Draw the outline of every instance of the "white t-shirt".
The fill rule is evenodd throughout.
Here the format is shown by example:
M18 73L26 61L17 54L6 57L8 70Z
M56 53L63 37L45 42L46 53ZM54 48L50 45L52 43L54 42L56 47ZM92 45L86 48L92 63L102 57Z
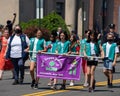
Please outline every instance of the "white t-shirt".
M106 56L104 57L108 57L111 45L111 44L107 42L106 47ZM118 47L116 45L115 52L116 53L120 52L119 51Z
M92 42L90 42L91 51L90 49L91 53L91 55L96 55L95 51L94 47L95 48L94 46L96 45ZM98 61L97 57L96 59L95 57L94 61Z
M11 48L10 57L13 58L21 58L22 56L22 49L20 36L15 35L13 38L12 42L11 43ZM29 47L30 44L29 39L26 35L26 42ZM8 40L8 44L10 41L10 37Z
M38 39L39 38L35 38L33 50L32 58L36 58L36 50Z
M94 45L94 43L90 42L91 49L90 52L91 50L91 55L95 55L96 54L94 48L95 43Z

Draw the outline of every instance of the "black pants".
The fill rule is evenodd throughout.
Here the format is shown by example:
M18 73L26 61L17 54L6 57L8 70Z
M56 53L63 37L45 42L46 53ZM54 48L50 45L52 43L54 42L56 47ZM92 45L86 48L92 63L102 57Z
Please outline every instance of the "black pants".
M20 78L23 79L24 79L24 65L25 61L21 58L11 58L11 60L14 66L14 72L15 80L18 80L19 78L19 71L20 73Z

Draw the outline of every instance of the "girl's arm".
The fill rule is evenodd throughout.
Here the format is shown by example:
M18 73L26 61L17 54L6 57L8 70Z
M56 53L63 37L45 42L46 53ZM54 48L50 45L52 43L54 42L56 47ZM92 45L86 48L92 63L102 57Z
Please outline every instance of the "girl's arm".
M118 54L116 52L115 54L114 61L113 62L113 66L117 65L116 64Z
M101 57L103 60L105 56L104 53L102 46L100 44L100 51Z
M116 64L117 58L119 51L118 47L116 47L115 50L115 54L113 64L114 67Z
M23 51L28 52L29 52L29 47L31 46L29 46Z
M84 50L83 51L84 57L87 57L86 50L86 46L84 46Z

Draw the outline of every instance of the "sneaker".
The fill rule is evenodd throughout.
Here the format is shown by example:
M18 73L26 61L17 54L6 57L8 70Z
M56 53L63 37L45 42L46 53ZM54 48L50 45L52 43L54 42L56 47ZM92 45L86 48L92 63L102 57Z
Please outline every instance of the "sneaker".
M53 84L53 82L49 82L48 85L48 86L52 86Z
M24 79L20 78L19 83L22 84L23 84L23 80Z
M16 80L12 83L12 85L16 85L20 83L18 82L20 81Z
M56 90L57 90L57 85L55 84L54 83L52 87L51 85L51 89Z
M62 84L60 88L60 90L65 90L66 89L66 85L64 84Z
M37 82L34 86L34 89L38 89L38 84Z
M74 82L70 82L70 86L74 86Z
M113 86L111 82L108 86L108 88L112 88Z
M89 85L89 84L85 82L83 85L84 87L88 87Z
M35 78L33 81L32 79L31 88L33 88L35 83Z
M52 86L53 84L54 78L50 78L50 80L48 84L48 86Z
M91 87L89 87L88 92L94 92L94 89Z

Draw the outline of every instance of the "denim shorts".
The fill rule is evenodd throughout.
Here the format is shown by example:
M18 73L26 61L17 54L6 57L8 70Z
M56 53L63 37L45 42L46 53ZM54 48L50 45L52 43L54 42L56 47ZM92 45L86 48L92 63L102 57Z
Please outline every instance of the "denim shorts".
M30 57L30 61L32 62L36 62L37 60L37 58L35 57Z
M107 69L112 70L112 69L113 65L112 67L113 62L114 61L110 60L107 58L108 59L104 59L104 69Z

